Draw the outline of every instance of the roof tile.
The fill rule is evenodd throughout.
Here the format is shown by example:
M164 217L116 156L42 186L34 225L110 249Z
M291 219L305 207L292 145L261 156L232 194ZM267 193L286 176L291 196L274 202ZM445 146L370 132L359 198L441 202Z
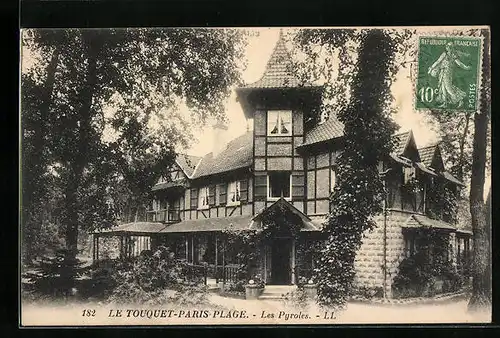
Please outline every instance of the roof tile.
M201 157L184 154L179 154L176 159L177 164L178 164L187 176L191 176L193 173L195 169L201 158Z
M294 72L292 60L286 48L282 33L281 32L277 43L267 64L262 78L255 82L244 86L241 88L292 88L304 86L308 86L306 84L302 84Z
M212 153L205 155L201 160L194 172L192 178L198 178L210 175L226 172L233 170L250 166L252 163L253 149L252 132L246 132L245 134L229 142L225 150L224 150L214 158Z
M335 116L331 116L327 121L323 123L318 125L305 134L305 141L302 146L310 145L321 142L340 137L344 135L344 126Z
M227 229L244 230L249 228L253 216L249 215L250 216L237 216L231 217L211 218L207 218L192 220L186 220L168 226L159 232L163 233L171 233L196 232L221 231Z

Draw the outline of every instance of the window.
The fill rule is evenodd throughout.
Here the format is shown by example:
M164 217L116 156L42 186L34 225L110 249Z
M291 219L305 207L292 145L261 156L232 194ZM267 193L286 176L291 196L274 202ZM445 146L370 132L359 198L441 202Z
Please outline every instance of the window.
M334 188L336 184L336 175L334 170L332 167L330 177L330 192L333 192L334 190Z
M198 209L204 209L209 207L209 191L208 187L203 187L199 189L198 204Z
M416 237L414 233L408 233L404 235L405 241L405 251L406 257L409 257L414 255L418 250L417 241Z
M291 198L291 176L289 172L273 172L268 175L268 199L278 199L282 197L285 198Z
M235 182L231 182L228 186L228 205L235 205L240 203L240 182L238 181L233 181Z
M404 167L404 182L405 184L408 183L409 180L413 178L416 178L415 168L413 167Z
M275 136L287 135L291 135L292 121L292 111L287 111L278 110L274 111L268 111L268 119L267 123L268 127L268 135Z

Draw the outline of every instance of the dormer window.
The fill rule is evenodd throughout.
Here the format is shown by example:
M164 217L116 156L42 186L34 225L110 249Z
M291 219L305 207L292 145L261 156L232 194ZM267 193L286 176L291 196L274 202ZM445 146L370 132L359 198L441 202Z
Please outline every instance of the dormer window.
M403 168L404 172L404 184L408 183L412 178L416 178L416 174L415 169L414 167L405 167Z
M227 204L230 205L236 205L240 204L240 181L235 181L228 184L228 200Z
M287 135L285 136L291 135L292 127L292 112L289 110L273 110L268 112L268 118L267 122L268 128L267 133L268 131L268 136L280 136Z

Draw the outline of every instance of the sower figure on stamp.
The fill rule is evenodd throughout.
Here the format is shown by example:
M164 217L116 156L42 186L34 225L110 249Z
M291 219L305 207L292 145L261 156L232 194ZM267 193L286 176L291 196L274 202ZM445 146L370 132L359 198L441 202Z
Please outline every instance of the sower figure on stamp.
M438 76L438 95L436 101L441 102L440 108L444 108L449 104L458 105L457 108L460 108L463 104L463 100L466 96L466 93L452 83L454 66L456 65L465 70L469 70L471 67L464 64L459 58L459 56L469 56L469 54L458 51L453 48L453 43L449 41L446 45L445 50L440 56L437 61L433 63L431 67L429 67L428 74L434 77Z

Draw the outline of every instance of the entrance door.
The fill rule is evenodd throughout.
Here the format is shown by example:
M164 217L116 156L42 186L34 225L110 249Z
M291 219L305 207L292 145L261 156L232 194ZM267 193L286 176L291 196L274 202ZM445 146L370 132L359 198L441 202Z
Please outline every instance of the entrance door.
M272 256L271 260L272 264L271 283L281 285L287 285L291 284L291 260L290 262L291 255L292 241L288 238L276 238L273 242L271 252Z

